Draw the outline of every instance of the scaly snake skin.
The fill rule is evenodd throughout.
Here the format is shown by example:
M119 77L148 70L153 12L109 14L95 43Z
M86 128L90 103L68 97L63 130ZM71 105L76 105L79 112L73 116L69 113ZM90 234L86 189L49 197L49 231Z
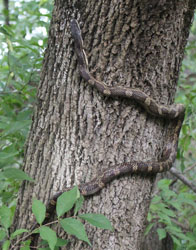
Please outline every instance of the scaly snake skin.
M175 104L170 106L166 106L160 105L154 100L140 90L122 87L109 87L104 83L95 79L90 73L88 67L88 62L86 54L84 50L83 41L80 28L77 21L74 18L70 23L70 28L71 32L75 45L75 52L77 56L77 60L79 65L79 71L82 78L89 84L95 88L105 96L127 98L131 99L135 101L141 105L147 112L156 117L174 120L174 129L171 137L172 137L170 142L167 146L160 161L150 161L142 162L132 161L128 163L124 163L113 166L105 170L99 175L95 177L92 181L79 185L78 187L82 195L87 196L93 195L102 189L106 184L110 182L117 177L124 174L129 173L136 173L153 174L163 172L169 170L172 166L176 158L178 143L179 134L181 129L182 124L184 119L185 111L184 105L180 104ZM56 194L51 201L53 203L52 206L54 206L56 200L63 191Z
M141 90L122 87L109 87L104 83L97 80L90 74L88 67L88 62L87 57L84 50L83 41L78 23L74 18L70 24L71 33L74 40L75 46L75 50L77 57L80 75L87 83L94 87L105 96L115 97L119 97L128 98L133 100L142 105L145 110L152 115L157 117L161 117L167 119L173 119L175 124L173 134L170 142L167 146L162 158L159 162L154 161L140 162L132 161L132 162L120 164L109 168L102 172L103 173L92 180L93 181L80 185L79 186L80 192L85 196L91 195L97 192L110 182L115 178L123 174L130 173L146 173L151 174L158 173L166 171L170 169L172 165L175 160L177 151L178 141L180 130L184 119L185 109L182 104L175 104L171 106L164 106L157 104L155 100L154 100L148 96L143 92Z
M97 80L90 74L88 67L88 61L84 50L83 41L78 23L74 18L70 24L70 28L71 32L75 45L75 52L77 56L78 65L80 74L83 79L89 84L95 88L105 96L127 98L131 99L135 101L141 105L147 112L156 117L159 117L167 119L172 119L174 123L174 127L170 137L170 141L166 147L163 153L162 159L159 161L150 161L142 162L132 161L128 163L124 163L116 165L104 170L91 181L80 185L78 187L82 195L87 196L93 195L102 189L106 184L110 182L114 179L121 175L129 173L142 174L154 174L162 172L169 170L172 166L176 158L178 143L179 135L184 118L185 112L185 107L181 104L175 104L170 106L166 106L160 105L154 100L148 96L140 90L122 87L109 87L104 83ZM47 207L47 213L49 217L54 210L57 198L64 192L72 188L67 188L56 194L50 201Z

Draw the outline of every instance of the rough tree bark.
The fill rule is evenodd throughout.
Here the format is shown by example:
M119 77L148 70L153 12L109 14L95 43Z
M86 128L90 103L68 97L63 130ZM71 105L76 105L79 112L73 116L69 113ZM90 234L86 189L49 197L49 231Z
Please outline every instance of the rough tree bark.
M132 101L120 99L105 98L82 81L78 73L73 43L70 34L69 22L73 18L79 20L89 61L91 71L96 78L106 82L110 86L123 86L141 89L162 104L169 104L173 103L179 71L195 6L195 0L156 0L152 1L144 0L107 0L103 1L89 0L56 0L49 34L48 47L45 54L35 110L26 150L24 169L28 174L36 180L36 184L24 182L20 190L15 219L15 228L29 228L34 220L31 212L32 196L46 202L58 191L70 186L91 180L95 176L104 168L120 163L136 160L141 161L159 158L163 150L168 127L166 120L152 118L142 108ZM104 214L111 220L115 230L111 232L88 227L88 236L93 245L93 249L126 249L137 250L141 248L141 243L154 181L155 177L132 175L128 175L115 180L98 194L86 200L84 208L84 212L99 213ZM86 244L73 240L67 249L89 249Z

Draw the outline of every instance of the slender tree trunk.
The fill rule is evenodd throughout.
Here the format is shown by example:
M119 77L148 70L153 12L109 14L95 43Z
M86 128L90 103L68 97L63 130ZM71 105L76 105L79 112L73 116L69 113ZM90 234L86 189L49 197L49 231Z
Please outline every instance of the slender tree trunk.
M5 20L5 24L8 25L9 25L9 0L3 0L4 10L3 9Z
M165 120L153 118L134 102L128 100L107 98L100 95L97 91L86 84L78 74L76 57L74 53L74 48L70 33L69 23L72 18L76 18L80 24L91 71L96 78L105 82L110 86L123 86L140 89L162 104L169 104L173 103L177 80L187 38L196 3L192 0L156 0L152 1L142 0L107 0L103 1L89 0L56 0L51 23L47 50L46 50L33 120L26 151L24 170L36 180L36 184L24 182L20 190L15 219L15 228L30 228L34 219L31 212L32 196L41 199L46 203L56 192L70 186L91 180L104 168L117 164L134 160L142 161L160 158L163 149L169 124ZM139 250L142 239L154 180L153 176L128 175L115 180L98 194L86 200L84 208L85 212L105 214L112 222L115 230L111 232L88 227L88 235L94 249L124 249ZM67 249L90 249L86 244L73 240Z

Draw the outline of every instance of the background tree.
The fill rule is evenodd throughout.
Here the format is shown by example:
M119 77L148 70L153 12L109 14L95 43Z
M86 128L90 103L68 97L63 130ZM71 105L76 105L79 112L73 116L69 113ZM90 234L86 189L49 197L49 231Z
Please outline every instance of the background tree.
M26 227L31 207L31 198L29 194L39 194L35 196L46 201L58 190L63 187L91 179L97 173L97 169L103 167L130 160L130 157L141 160L154 158L163 146L164 140L161 132L167 130L166 126L160 130L164 123L146 115L136 104L123 100L113 100L104 98L82 82L79 87L80 78L77 73L69 29L69 20L74 16L81 14L80 20L86 20L82 29L92 71L96 68L94 75L100 79L107 80L107 84L115 83L124 86L139 87L162 103L168 103L172 101L179 68L194 8L194 3L190 1L180 3L165 1L149 5L143 2L111 4L105 3L84 2L81 7L75 2L64 3L59 1L55 6L50 32L49 43L45 58L41 83L39 88L37 109L35 113L28 144L25 165L25 170L39 182L36 186L24 184L20 196L22 203L16 214L22 219L16 220L19 227ZM86 206L91 212L96 210L109 215L112 219L116 231L109 236L109 232L103 235L102 231L88 233L95 247L112 249L110 243L118 247L119 242L126 248L131 245L133 249L137 249L145 223L145 217L148 207L153 179L135 175L131 180L129 176L115 181L98 195L89 200ZM90 4L95 7L92 14ZM89 169L92 164L97 168ZM100 238L102 243L94 240ZM29 206L29 213L24 214L27 210ZM163 57L166 62L163 66ZM101 204L99 208L96 204ZM129 242L134 239L133 243Z

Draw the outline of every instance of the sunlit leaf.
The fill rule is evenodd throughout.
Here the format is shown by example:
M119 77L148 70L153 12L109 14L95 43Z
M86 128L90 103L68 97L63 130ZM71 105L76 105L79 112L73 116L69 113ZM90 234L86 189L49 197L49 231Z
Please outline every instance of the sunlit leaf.
M10 244L11 242L8 240L7 240L3 243L2 250L9 250Z
M57 202L56 209L58 217L60 217L61 216L72 208L76 201L79 197L78 188L76 187L75 186L72 190L65 192L57 199Z
M82 194L76 202L74 210L74 215L76 215L81 208L83 204L84 200L84 196L83 198Z
M95 226L103 229L107 229L112 231L113 229L111 225L111 223L104 215L100 214L82 214L77 216L81 217L80 218L85 220L91 224Z
M33 199L32 209L34 216L35 214L36 219L39 224L42 224L43 220L44 221L46 214L46 206L39 200Z
M17 230L11 234L11 239L13 239L17 236L23 233L28 232L30 232L26 229L19 229Z
M2 229L0 229L0 241L2 241L6 236L6 231Z
M159 229L161 228L157 229L158 237L159 235L159 240L161 240L165 238L166 236L166 231L163 229Z
M40 235L42 239L47 241L49 246L52 249L50 250L54 250L55 246L57 242L57 239L56 232L51 229L50 228L46 226L42 226L42 228L41 226L39 230L40 234Z
M4 205L5 206L0 207L0 221L1 225L7 229L11 226L12 220L12 213L11 209Z
M65 246L67 245L69 241L68 240L60 239L62 238L57 238L57 241L56 246L60 247Z
M77 238L86 242L90 245L91 245L91 244L88 238L83 224L78 220L71 218L67 218L62 220L61 221L60 223L62 227L67 233L71 235L75 235Z
M3 173L6 178L10 178L18 180L22 180L35 181L30 177L26 174L26 173L19 169L15 168L8 168L4 170Z

